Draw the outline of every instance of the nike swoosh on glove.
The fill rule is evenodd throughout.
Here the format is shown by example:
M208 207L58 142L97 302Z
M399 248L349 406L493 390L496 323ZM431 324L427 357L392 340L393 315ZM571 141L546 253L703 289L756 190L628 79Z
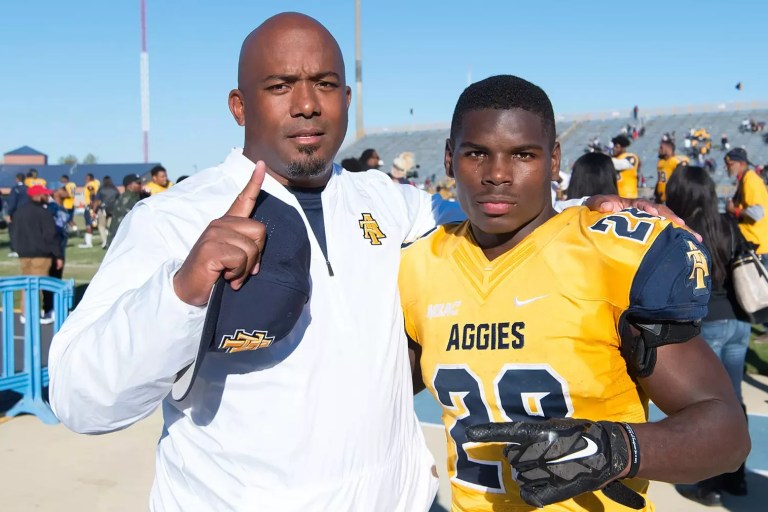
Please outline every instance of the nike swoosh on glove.
M569 418L555 418L544 421L530 422L491 423L469 427L466 432L468 439L473 442L509 442L503 453L513 468L513 476L520 488L520 496L529 505L540 507L559 502L606 487L605 494L612 499L632 508L643 508L646 502L641 496L618 482L605 487L618 477L629 464L629 449L621 426L617 423L605 421L596 422Z

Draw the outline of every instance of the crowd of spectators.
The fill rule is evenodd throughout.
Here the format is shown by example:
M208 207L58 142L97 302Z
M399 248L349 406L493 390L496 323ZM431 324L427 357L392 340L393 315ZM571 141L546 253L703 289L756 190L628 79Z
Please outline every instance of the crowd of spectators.
M16 182L5 199L0 205L4 213L1 228L8 227L10 250L8 256L19 258L21 274L62 278L69 240L79 232L75 219L77 195L77 184L67 175L62 175L55 186L49 186L48 182L39 176L36 169L31 169L26 173L16 174ZM86 175L82 190L83 242L77 246L84 249L93 248L94 229L98 230L102 249L106 249L114 238L121 221L140 199L168 190L173 184L168 180L166 168L157 165L150 171L151 179L143 185L141 176L134 174L125 176L122 181L122 190L116 186L110 176L104 176L100 180L90 173ZM42 325L53 322L53 295L46 292L43 296L41 319ZM21 315L21 319L24 323L27 315Z

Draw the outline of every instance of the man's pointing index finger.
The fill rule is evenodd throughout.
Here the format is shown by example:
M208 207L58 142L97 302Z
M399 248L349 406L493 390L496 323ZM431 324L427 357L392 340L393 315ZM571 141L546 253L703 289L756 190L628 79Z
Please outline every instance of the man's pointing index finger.
M237 197L225 215L249 218L253 211L265 177L266 170L266 166L264 162L260 160L256 164L255 168L252 175L246 185Z

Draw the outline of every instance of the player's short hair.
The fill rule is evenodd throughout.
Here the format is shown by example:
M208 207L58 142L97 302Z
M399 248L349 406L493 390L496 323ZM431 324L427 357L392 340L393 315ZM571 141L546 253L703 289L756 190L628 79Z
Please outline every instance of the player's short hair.
M668 139L665 139L661 141L662 146L663 145L667 145L671 148L673 152L675 151L676 147L675 143Z
M166 169L161 165L158 165L153 167L150 171L151 176L154 177L162 171L167 173Z
M88 173L87 172L86 177L93 179L95 179L95 177L92 173Z
M554 114L551 102L546 93L539 87L521 78L511 75L496 75L470 85L463 91L458 100L453 115L451 125L450 138L454 141L462 126L463 118L467 112L486 109L506 110L519 109L525 110L538 116L541 120L545 134L554 146L556 135Z
M16 175L16 179L19 181L24 181L24 180L26 177L24 173L17 173Z
M69 176L65 174L64 173L61 177L61 179L63 179L67 181L69 181Z

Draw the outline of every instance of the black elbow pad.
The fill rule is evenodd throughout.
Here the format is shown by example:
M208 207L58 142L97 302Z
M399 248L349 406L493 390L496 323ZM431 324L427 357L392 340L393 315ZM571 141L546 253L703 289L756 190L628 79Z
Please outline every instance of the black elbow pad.
M626 362L630 375L635 378L644 378L652 375L656 361L656 349L661 346L685 342L693 338L699 334L701 326L701 321L652 323L636 319L625 319L621 323L621 352ZM640 333L638 334L633 333L632 326Z

